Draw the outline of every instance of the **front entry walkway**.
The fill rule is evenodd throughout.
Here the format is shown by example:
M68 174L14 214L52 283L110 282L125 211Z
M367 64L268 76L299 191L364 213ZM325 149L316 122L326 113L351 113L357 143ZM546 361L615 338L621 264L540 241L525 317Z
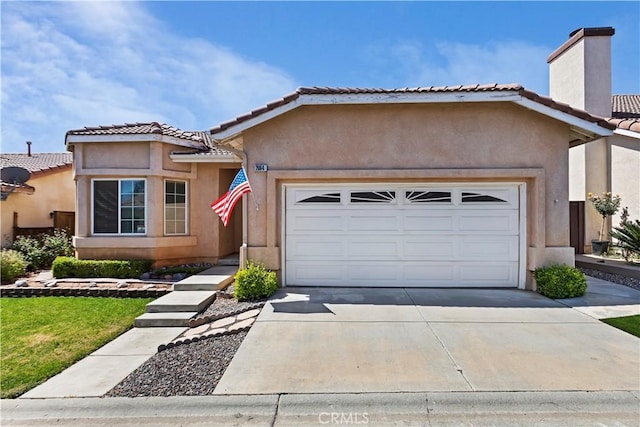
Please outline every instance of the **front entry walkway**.
M602 323L588 313L531 292L519 290L318 288L284 288L266 305L215 390L216 394L331 393L374 392L632 390L640 390L640 342L638 338ZM636 309L640 303L640 291L631 290L616 303Z

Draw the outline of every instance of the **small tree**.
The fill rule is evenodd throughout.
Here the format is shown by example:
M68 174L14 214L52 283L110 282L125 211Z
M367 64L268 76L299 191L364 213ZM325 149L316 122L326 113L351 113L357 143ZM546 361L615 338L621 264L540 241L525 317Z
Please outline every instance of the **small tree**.
M603 241L606 218L615 214L616 214L620 206L621 200L620 195L616 194L615 196L610 192L604 192L601 196L597 196L590 192L588 194L588 199L592 202L595 209L602 217L602 223L599 236L599 240Z

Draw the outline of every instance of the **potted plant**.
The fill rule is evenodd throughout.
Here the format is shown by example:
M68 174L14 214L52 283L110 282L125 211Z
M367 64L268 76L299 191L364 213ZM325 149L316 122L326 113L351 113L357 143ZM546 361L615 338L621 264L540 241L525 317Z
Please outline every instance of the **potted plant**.
M599 239L591 241L593 255L600 255L607 252L610 242L611 241L603 239L605 236L604 231L607 217L615 214L619 209L621 201L621 197L618 195L613 196L611 192L604 192L601 196L597 196L590 192L588 194L588 198L592 203L597 212L602 216L602 223L599 235Z

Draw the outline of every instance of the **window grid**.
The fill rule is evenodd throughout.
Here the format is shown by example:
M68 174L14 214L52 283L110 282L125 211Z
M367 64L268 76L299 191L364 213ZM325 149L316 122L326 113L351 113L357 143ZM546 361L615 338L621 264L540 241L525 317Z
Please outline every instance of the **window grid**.
M165 180L165 235L182 235L187 234L187 185L185 181L181 181Z

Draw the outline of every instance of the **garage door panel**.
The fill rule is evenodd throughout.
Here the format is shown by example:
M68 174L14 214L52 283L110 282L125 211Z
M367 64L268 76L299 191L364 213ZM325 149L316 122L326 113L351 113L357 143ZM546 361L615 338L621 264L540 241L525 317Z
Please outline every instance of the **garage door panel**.
M502 263L495 263L491 264L484 263L480 264L464 264L460 265L460 278L462 282L471 282L485 285L486 286L498 286L506 284L511 284L517 277L517 263L510 263L506 264Z
M519 241L517 236L487 236L485 237L471 236L460 237L459 248L459 255L464 258L469 260L488 259L497 259L511 261L517 261L519 256L518 247Z
M406 240L403 246L403 258L409 260L442 259L452 259L456 253L456 245L451 239L445 236L425 236L425 239L413 240Z
M389 214L383 215L372 215L371 213L365 214L360 213L356 214L350 214L347 219L347 224L350 231L359 232L399 231L400 225L400 221L397 214L390 212Z
M300 239L291 237L287 239L287 246L291 254L298 259L304 258L335 259L343 259L346 254L345 238L342 236L332 236L310 235Z
M288 224L290 233L294 234L297 233L322 232L331 231L341 231L345 230L345 224L344 217L341 215L333 213L321 214L323 213L305 213L307 212L293 216Z
M431 232L435 231L440 233L454 230L454 215L449 212L422 212L418 213L411 211L410 213L406 213L404 219L404 230L414 232Z
M399 281L399 269L400 267L397 262L390 262L376 263L375 265L358 263L359 262L351 262L347 267L347 280L352 283L356 283L362 285L366 285L366 283L381 282L391 283Z
M357 236L349 239L348 245L347 256L351 259L358 259L362 258L369 259L387 259L400 260L399 254L401 250L400 236L389 236L384 239L380 238L386 236Z
M302 261L294 263L289 268L287 272L290 284L304 284L309 285L316 282L318 286L324 283L333 286L343 284L346 276L346 267L343 262L329 262L325 263L314 261L307 262Z
M453 263L429 262L415 262L404 265L403 272L403 282L416 284L421 283L436 282L448 283L455 279L455 269Z
M518 234L519 216L517 211L505 211L485 210L487 211L459 212L459 224L458 231L487 233L506 232L514 234Z

